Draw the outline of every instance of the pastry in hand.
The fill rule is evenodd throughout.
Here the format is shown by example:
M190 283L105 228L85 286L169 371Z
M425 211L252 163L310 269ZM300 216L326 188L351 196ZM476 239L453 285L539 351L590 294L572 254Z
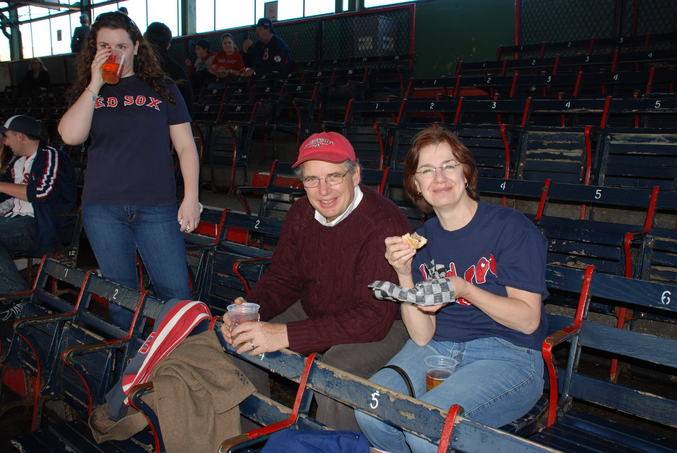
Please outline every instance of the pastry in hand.
M426 244L428 240L424 237L415 232L413 233L408 233L402 236L401 235L402 240L410 245L415 249L419 249Z

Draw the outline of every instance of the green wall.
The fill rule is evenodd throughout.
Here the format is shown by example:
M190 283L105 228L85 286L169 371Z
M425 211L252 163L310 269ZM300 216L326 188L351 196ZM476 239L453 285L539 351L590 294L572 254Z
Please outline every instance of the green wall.
M496 58L496 48L500 45L512 45L514 41L514 0L432 0L416 4L416 63L414 73L415 77L429 77L454 73L456 64L459 60L470 61L492 60Z

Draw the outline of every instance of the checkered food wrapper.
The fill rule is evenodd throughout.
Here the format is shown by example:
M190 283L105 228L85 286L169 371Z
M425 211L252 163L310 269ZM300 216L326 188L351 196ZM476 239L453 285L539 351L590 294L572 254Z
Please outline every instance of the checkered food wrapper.
M451 303L456 301L455 292L454 288L449 278L437 278L424 281L417 284L412 288L405 288L390 282L377 280L368 285L373 291L377 299L408 303L425 306Z

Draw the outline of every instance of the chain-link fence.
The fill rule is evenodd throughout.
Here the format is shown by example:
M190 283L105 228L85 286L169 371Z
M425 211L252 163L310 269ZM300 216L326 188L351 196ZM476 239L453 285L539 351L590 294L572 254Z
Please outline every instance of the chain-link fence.
M626 18L623 24L623 35L625 36L664 33L677 32L677 1L673 0L635 0L638 4L638 8L632 8L633 1L627 1L625 6L626 12Z
M674 32L677 31L677 1L672 0L521 0L520 35L520 44L526 44L544 42L560 42L595 38L599 39L626 36Z
M292 52L292 58L297 62L304 62L362 57L392 56L409 54L412 47L411 36L413 22L414 6L383 9L378 11L319 18L309 18L276 24L275 32L287 42ZM194 46L198 39L206 39L210 42L212 51L219 51L221 47L220 37L226 30L177 40L176 47L170 51L176 58L191 54ZM256 40L252 27L230 30L237 44L247 39Z

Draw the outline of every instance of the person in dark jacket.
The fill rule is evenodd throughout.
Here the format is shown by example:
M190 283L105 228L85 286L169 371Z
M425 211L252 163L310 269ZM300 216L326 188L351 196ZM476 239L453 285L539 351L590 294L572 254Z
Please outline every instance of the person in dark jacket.
M172 35L171 31L168 26L160 22L152 22L148 27L143 37L152 44L159 62L162 69L176 84L183 97L189 112L192 110L193 98L193 91L185 70L181 65L171 58L168 52L171 45Z
M269 74L274 77L283 78L287 76L291 71L292 63L289 47L286 42L275 33L272 21L267 18L261 18L257 23L255 30L258 41L250 47L243 45L244 57L245 64L248 66L244 71L244 75L260 75Z
M42 61L38 57L30 61L28 69L24 75L19 85L20 92L24 95L29 96L39 95L49 89L50 83L50 76Z
M68 229L69 218L57 214L77 209L77 193L75 172L69 157L63 152L48 146L42 140L42 125L32 117L24 115L17 115L8 119L0 129L6 144L12 151L15 156L4 173L0 175L0 248L0 293L19 291L27 289L27 285L15 266L12 255L21 254L33 254L38 255L51 252L57 248Z
M86 40L89 34L90 30L90 20L88 14L82 14L80 17L81 26L77 27L74 31L71 43L71 49L73 53L78 53L81 49L83 44Z

